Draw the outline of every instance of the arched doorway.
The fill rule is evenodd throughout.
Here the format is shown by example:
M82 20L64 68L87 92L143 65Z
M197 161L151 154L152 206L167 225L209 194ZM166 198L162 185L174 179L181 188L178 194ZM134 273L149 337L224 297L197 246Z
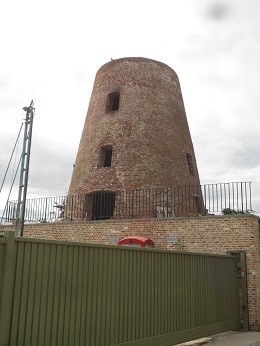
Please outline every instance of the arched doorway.
M88 194L88 199L89 197L92 201L92 205L91 216L92 220L103 220L112 218L114 211L115 205L116 193L112 191L97 191L99 192L95 192Z

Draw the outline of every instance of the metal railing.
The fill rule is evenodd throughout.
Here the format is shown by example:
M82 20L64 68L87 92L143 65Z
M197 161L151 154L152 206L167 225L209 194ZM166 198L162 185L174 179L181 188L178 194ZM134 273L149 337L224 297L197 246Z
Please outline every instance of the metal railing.
M81 221L115 219L142 218L161 218L179 216L199 216L222 213L226 214L245 213L252 210L251 195L251 182L234 182L230 183L209 184L194 186L185 186L165 188L156 188L127 191L101 191L93 192L83 195L75 195L29 199L26 201L25 220L28 222L42 222ZM16 221L17 201L9 201L3 219L8 223Z

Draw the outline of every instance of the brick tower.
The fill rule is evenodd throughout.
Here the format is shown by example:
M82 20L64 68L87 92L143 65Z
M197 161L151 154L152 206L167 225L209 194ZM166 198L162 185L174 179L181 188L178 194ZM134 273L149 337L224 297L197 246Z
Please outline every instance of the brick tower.
M97 72L75 164L68 195L85 195L92 194L90 215L97 214L94 204L100 204L100 197L95 197L98 193L102 198L111 200L113 205L115 204L115 194L120 191L140 190L155 188L168 188L184 186L196 186L200 184L194 151L186 116L178 76L170 67L160 62L143 58L122 58L103 65ZM113 214L114 207L105 213ZM200 198L196 191L195 198Z

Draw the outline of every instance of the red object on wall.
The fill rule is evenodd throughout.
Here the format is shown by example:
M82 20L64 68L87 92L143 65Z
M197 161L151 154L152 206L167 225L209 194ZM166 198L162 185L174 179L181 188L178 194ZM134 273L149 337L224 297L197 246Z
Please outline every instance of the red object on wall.
M128 246L133 247L150 248L154 248L154 242L151 240L147 238L139 236L130 236L132 237L127 237L123 239L121 239L118 243L119 246Z

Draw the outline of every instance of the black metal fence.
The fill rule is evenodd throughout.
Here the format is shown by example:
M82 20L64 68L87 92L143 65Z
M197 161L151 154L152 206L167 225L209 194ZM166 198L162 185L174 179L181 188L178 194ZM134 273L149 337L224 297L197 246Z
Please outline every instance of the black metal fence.
M98 191L89 193L85 195L75 195L29 199L26 201L25 221L30 222L43 222L79 221L114 219L143 218L161 218L179 216L190 216L216 214L222 213L226 214L245 213L252 209L251 198L251 182L233 182L231 183L224 183L193 186L186 186L166 188L156 188L127 191ZM17 201L9 201L3 219L8 223L16 221Z

